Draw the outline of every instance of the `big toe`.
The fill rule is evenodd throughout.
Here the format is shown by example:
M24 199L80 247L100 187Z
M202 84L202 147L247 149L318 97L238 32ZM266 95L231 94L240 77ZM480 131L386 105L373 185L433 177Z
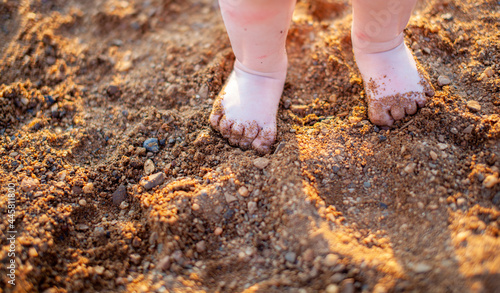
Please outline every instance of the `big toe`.
M229 119L225 116L223 116L220 120L219 126L219 130L221 134L224 138L229 138L231 134L231 129L234 122L234 121Z
M271 151L271 147L275 140L276 136L276 128L271 126L267 126L262 129L259 132L257 136L254 140L252 144L252 146L256 151L260 153L265 154L269 153Z

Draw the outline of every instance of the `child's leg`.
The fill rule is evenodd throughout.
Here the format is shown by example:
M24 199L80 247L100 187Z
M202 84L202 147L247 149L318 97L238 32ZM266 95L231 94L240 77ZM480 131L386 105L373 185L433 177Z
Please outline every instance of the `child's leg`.
M238 145L244 148L252 147L261 153L267 153L274 142L276 135L276 114L283 89L287 68L287 59L285 47L286 38L293 11L295 0L219 0L222 14L236 59L233 72L215 102L210 118L211 125L216 129L234 145Z
M405 46L403 31L407 24L417 0L353 0L353 19L352 36L353 48L357 64L363 78L369 106L369 117L372 122L379 125L392 125L394 121L416 113L418 108L424 106L428 96L433 96L433 90L426 77L425 73L419 69L410 50Z

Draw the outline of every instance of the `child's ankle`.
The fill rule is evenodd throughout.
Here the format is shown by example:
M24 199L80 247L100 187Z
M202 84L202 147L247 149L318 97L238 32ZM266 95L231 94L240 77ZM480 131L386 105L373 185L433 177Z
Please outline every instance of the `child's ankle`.
M361 32L357 32L353 27L351 34L352 45L355 52L358 52L368 54L380 53L389 51L401 45L404 41L404 35L405 34L401 33L396 37L394 39L381 41L376 40Z
M286 78L287 70L287 63L288 65L287 57L285 56L283 61L279 62L282 64L279 64L275 67L273 69L266 72L255 70L252 69L244 65L243 63L236 59L234 64L234 68L242 71L246 73L258 76L266 77L270 78L283 80Z

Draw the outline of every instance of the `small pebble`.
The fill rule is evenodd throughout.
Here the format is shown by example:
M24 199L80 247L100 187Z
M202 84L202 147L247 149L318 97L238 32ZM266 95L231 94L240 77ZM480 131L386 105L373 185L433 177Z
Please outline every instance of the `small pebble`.
M258 158L254 160L254 166L262 170L268 166L270 162L270 160L266 158Z
M85 199L80 199L79 201L79 205L82 206L82 207L87 205L87 203Z
M89 194L93 193L94 188L93 183L88 183L84 185L82 189L85 194Z
M79 231L85 231L89 229L89 226L84 224L77 224L75 227L76 230Z
M105 269L103 266L98 266L94 267L94 272L98 275L102 275L104 273Z
M458 233L456 237L456 239L458 242L462 242L464 241L470 236L471 232L469 231L465 231Z
M237 199L237 198L228 192L227 192L224 194L225 198L225 199L228 204L233 202L238 200Z
M53 105L56 101L51 95L45 95L44 97L45 101L49 107Z
M464 134L471 134L474 129L474 125L470 125L466 127L463 131Z
M446 13L442 15L441 14L441 18L445 20L451 20L453 19L453 15L450 13Z
M431 271L432 267L430 265L423 263L419 263L413 267L414 272L418 274L422 273L426 273L430 271Z
M457 199L457 205L460 206L464 205L466 202L467 201L463 198L461 197Z
M157 232L154 232L150 235L149 240L149 244L151 245L155 245L159 237Z
M487 188L492 188L497 184L500 182L500 180L497 175L490 175L486 176L483 182L483 186Z
M417 164L412 162L413 163L408 164L404 169L404 172L408 174L410 174L414 173L414 172L416 168Z
M144 140L143 146L146 150L151 152L155 153L159 151L159 142L157 138L148 138L145 142Z
M338 263L339 257L337 255L333 254L329 254L325 257L324 261L324 265L328 267L332 267Z
M131 262L136 265L139 265L141 260L141 256L138 254L131 254L130 257Z
M431 150L429 153L430 156L434 161L438 159L438 155L433 151Z
M138 156L142 156L146 155L147 151L146 148L142 147L137 147L135 151Z
M109 97L114 97L118 95L119 93L119 89L118 87L114 85L110 85L110 87L109 85L106 91Z
M362 121L363 119L362 117L350 116L348 119L350 124L356 124Z
M257 210L257 203L253 201L249 201L251 202L248 202L247 207L248 205L248 210L249 214L254 214Z
M154 162L150 159L148 159L144 164L144 172L146 175L150 175L151 174L155 171L155 167Z
M467 108L472 112L477 112L481 111L481 105L476 101L472 100L467 102Z
M383 135L380 135L379 137L379 141L382 142L387 140L387 137Z
M305 251L304 252L302 256L302 259L307 262L310 262L314 260L314 251L312 249L308 249Z
M244 186L243 186L239 188L238 191L239 195L243 197L247 197L249 194L249 190Z
M210 144L211 137L209 132L205 130L202 130L198 135L196 139L194 140L193 144L198 147ZM169 141L169 143L175 143L175 140L172 142Z
M149 190L163 183L166 177L164 173L162 172L158 172L160 173L153 174L141 179L140 184L142 186L147 190Z
M39 180L35 179L31 177L25 177L22 181L20 186L23 191L26 192L31 192L36 189L39 185L40 184Z
M339 283L343 280L345 279L345 275L341 273L335 273L331 278L330 276L330 281L334 283Z
M438 77L438 84L439 86L443 86L451 84L451 81L449 77L442 75Z
M124 210L128 208L129 207L129 203L125 201L123 201L122 203L121 201L120 208L120 209Z
M214 231L214 235L219 236L222 234L223 230L221 227L217 227Z
M337 293L339 292L339 288L338 285L334 284L331 284L327 286L325 290L326 292L327 293Z
M197 203L194 203L191 208L192 208L193 211L197 211L201 208L200 207Z
M489 77L493 77L495 73L492 67L489 67L485 69L483 73L485 76Z
M437 204L430 204L429 206L428 204L428 209L431 210L437 210L439 208Z
M126 199L127 195L127 191L126 186L122 185L120 185L115 191L112 195L112 198L113 204L118 206Z
M275 152L273 153L275 154L279 153L286 145L286 143L285 142L281 142L276 148Z
M113 39L111 43L114 47L115 46L119 47L123 45L123 41L119 39L114 39L114 41Z
M296 254L293 252L287 252L285 255L285 260L291 263L295 263L296 259Z
M346 279L342 281L340 285L341 287L340 293L354 293L355 291L354 284L354 280L352 279Z
M165 257L161 259L158 263L156 267L161 270L165 271L169 269L170 269L171 263L172 263L171 258L170 256L165 256Z
M33 258L38 256L38 254L37 250L33 247L32 246L29 250L28 255L29 253L29 256Z
M364 182L363 184L365 188L370 188L371 187L371 183L367 181L368 182Z
M209 90L207 85L205 84L203 84L200 88L198 94L201 97L199 98L205 99L209 96L208 95Z
M199 253L201 253L205 251L206 249L206 242L204 241L198 241L200 242L196 243L196 251Z
M136 248L140 247L141 243L141 239L137 237L134 237L133 241L132 242L132 246Z

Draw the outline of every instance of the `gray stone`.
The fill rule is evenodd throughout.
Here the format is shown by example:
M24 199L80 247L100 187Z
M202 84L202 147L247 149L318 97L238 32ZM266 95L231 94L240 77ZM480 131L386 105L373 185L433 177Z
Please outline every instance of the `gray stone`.
M419 263L413 267L414 272L417 273L426 273L430 271L431 271L432 267L430 265L423 263Z
M249 214L254 214L257 210L257 203L253 201L249 201L251 202L248 202L247 207L248 205L248 210Z
M127 197L127 191L126 186L122 185L120 185L112 195L112 198L113 204L119 206Z
M442 75L438 77L438 84L439 86L443 86L451 84L451 81L449 77Z
M285 255L285 260L291 263L295 263L296 259L296 254L293 252L287 252Z
M149 176L145 177L141 179L140 184L142 186L147 190L149 190L163 183L166 177L164 173L163 172L159 172Z
M343 293L354 293L355 291L354 284L354 280L352 279L345 279L345 280L341 282L340 286L341 288L340 292Z
M143 143L143 147L148 151L155 153L159 151L159 142L157 138L149 138Z

